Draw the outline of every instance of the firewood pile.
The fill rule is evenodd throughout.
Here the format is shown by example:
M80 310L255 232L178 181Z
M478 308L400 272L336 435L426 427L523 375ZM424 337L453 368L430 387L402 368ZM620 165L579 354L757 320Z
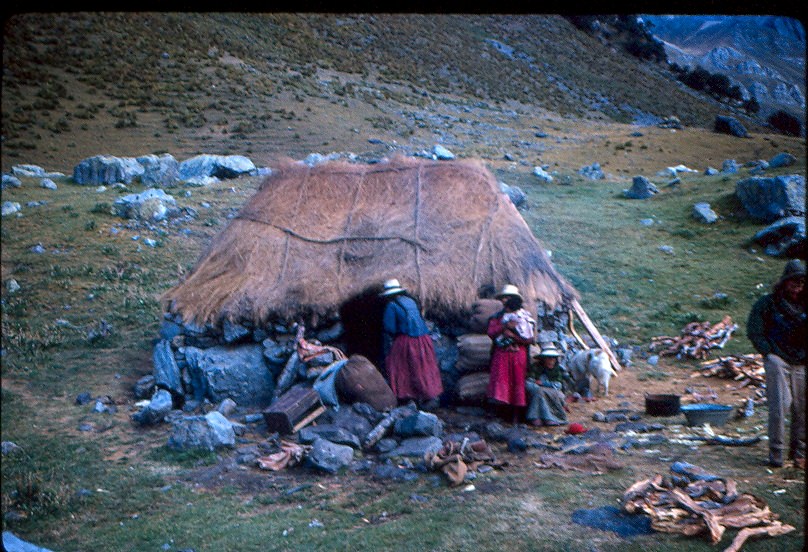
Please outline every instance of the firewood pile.
M749 537L767 535L773 538L795 530L793 526L778 521L778 515L772 512L764 500L750 494L739 494L734 480L709 474L695 466L684 463L676 463L688 468L678 472L683 474L667 477L657 474L653 478L636 482L624 492L623 507L626 512L634 514L644 513L650 517L652 529L662 532L677 533L687 536L703 535L714 545L720 542L727 528L740 529L725 552L738 552Z
M734 380L740 382L739 388L751 385L758 388L765 386L765 372L761 354L747 354L745 355L732 355L702 362L699 370L695 371L692 376L715 377Z
M661 356L675 355L679 359L686 357L697 359L706 359L712 349L720 349L724 347L738 326L733 323L730 316L725 316L721 321L713 325L708 322L691 322L682 329L679 337L661 336L653 337L650 347L650 351L658 351Z

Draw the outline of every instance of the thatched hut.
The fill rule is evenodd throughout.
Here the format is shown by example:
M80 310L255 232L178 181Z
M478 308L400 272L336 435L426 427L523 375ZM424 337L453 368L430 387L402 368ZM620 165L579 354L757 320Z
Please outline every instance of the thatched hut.
M577 292L555 269L545 251L507 196L501 192L495 178L480 161L435 161L400 157L372 165L331 162L311 167L291 161L274 170L240 212L211 243L187 278L164 295L166 310L191 323L217 326L226 320L254 327L301 320L312 326L339 319L351 302L372 297L386 278L397 278L421 302L427 318L448 324L464 318L483 289L495 289L508 282L520 287L527 306L543 304L551 310L577 298Z

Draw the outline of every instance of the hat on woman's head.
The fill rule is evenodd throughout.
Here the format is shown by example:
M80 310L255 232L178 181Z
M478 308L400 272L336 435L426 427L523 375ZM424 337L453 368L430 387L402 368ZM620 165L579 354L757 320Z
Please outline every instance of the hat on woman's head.
M506 284L502 289L495 297L500 300L502 297L511 296L519 297L521 299L522 297L519 290L516 286L511 284Z
M389 279L384 282L383 287L383 291L378 296L387 296L405 292L405 290L401 286L399 281L396 279Z
M799 259L791 259L786 265L780 278L776 285L778 286L787 280L794 278L806 276L806 271L805 264Z
M552 344L542 344L540 353L536 356L543 357L561 357L561 352Z

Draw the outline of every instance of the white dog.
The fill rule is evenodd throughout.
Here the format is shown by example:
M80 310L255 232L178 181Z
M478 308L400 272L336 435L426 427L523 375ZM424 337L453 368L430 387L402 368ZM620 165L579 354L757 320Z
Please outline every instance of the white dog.
M584 397L590 397L590 376L598 382L598 392L604 396L608 396L608 392L610 379L616 373L612 367L607 354L602 350L596 348L577 352L572 356L567 365L567 370L575 382L576 390Z

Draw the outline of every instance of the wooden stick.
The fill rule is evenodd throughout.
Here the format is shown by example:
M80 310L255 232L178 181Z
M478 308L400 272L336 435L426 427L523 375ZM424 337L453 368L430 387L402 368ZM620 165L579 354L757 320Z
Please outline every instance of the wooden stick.
M568 321L569 329L572 334L580 345L585 349L583 350L589 350L590 348L583 340L580 336L576 331L574 327L574 322L573 311L570 309L568 312Z
M303 427L304 427L310 423L315 419L325 412L326 408L325 406L321 405L296 424L293 428L292 433L296 433Z
M367 436L363 444L363 449L368 449L377 443L386 433L398 418L398 414L395 412L390 412L387 416L380 421Z
M615 371L619 372L622 367L614 354L600 333L594 325L578 301L574 299L572 305L574 311L583 324L587 331L599 347L606 352Z

